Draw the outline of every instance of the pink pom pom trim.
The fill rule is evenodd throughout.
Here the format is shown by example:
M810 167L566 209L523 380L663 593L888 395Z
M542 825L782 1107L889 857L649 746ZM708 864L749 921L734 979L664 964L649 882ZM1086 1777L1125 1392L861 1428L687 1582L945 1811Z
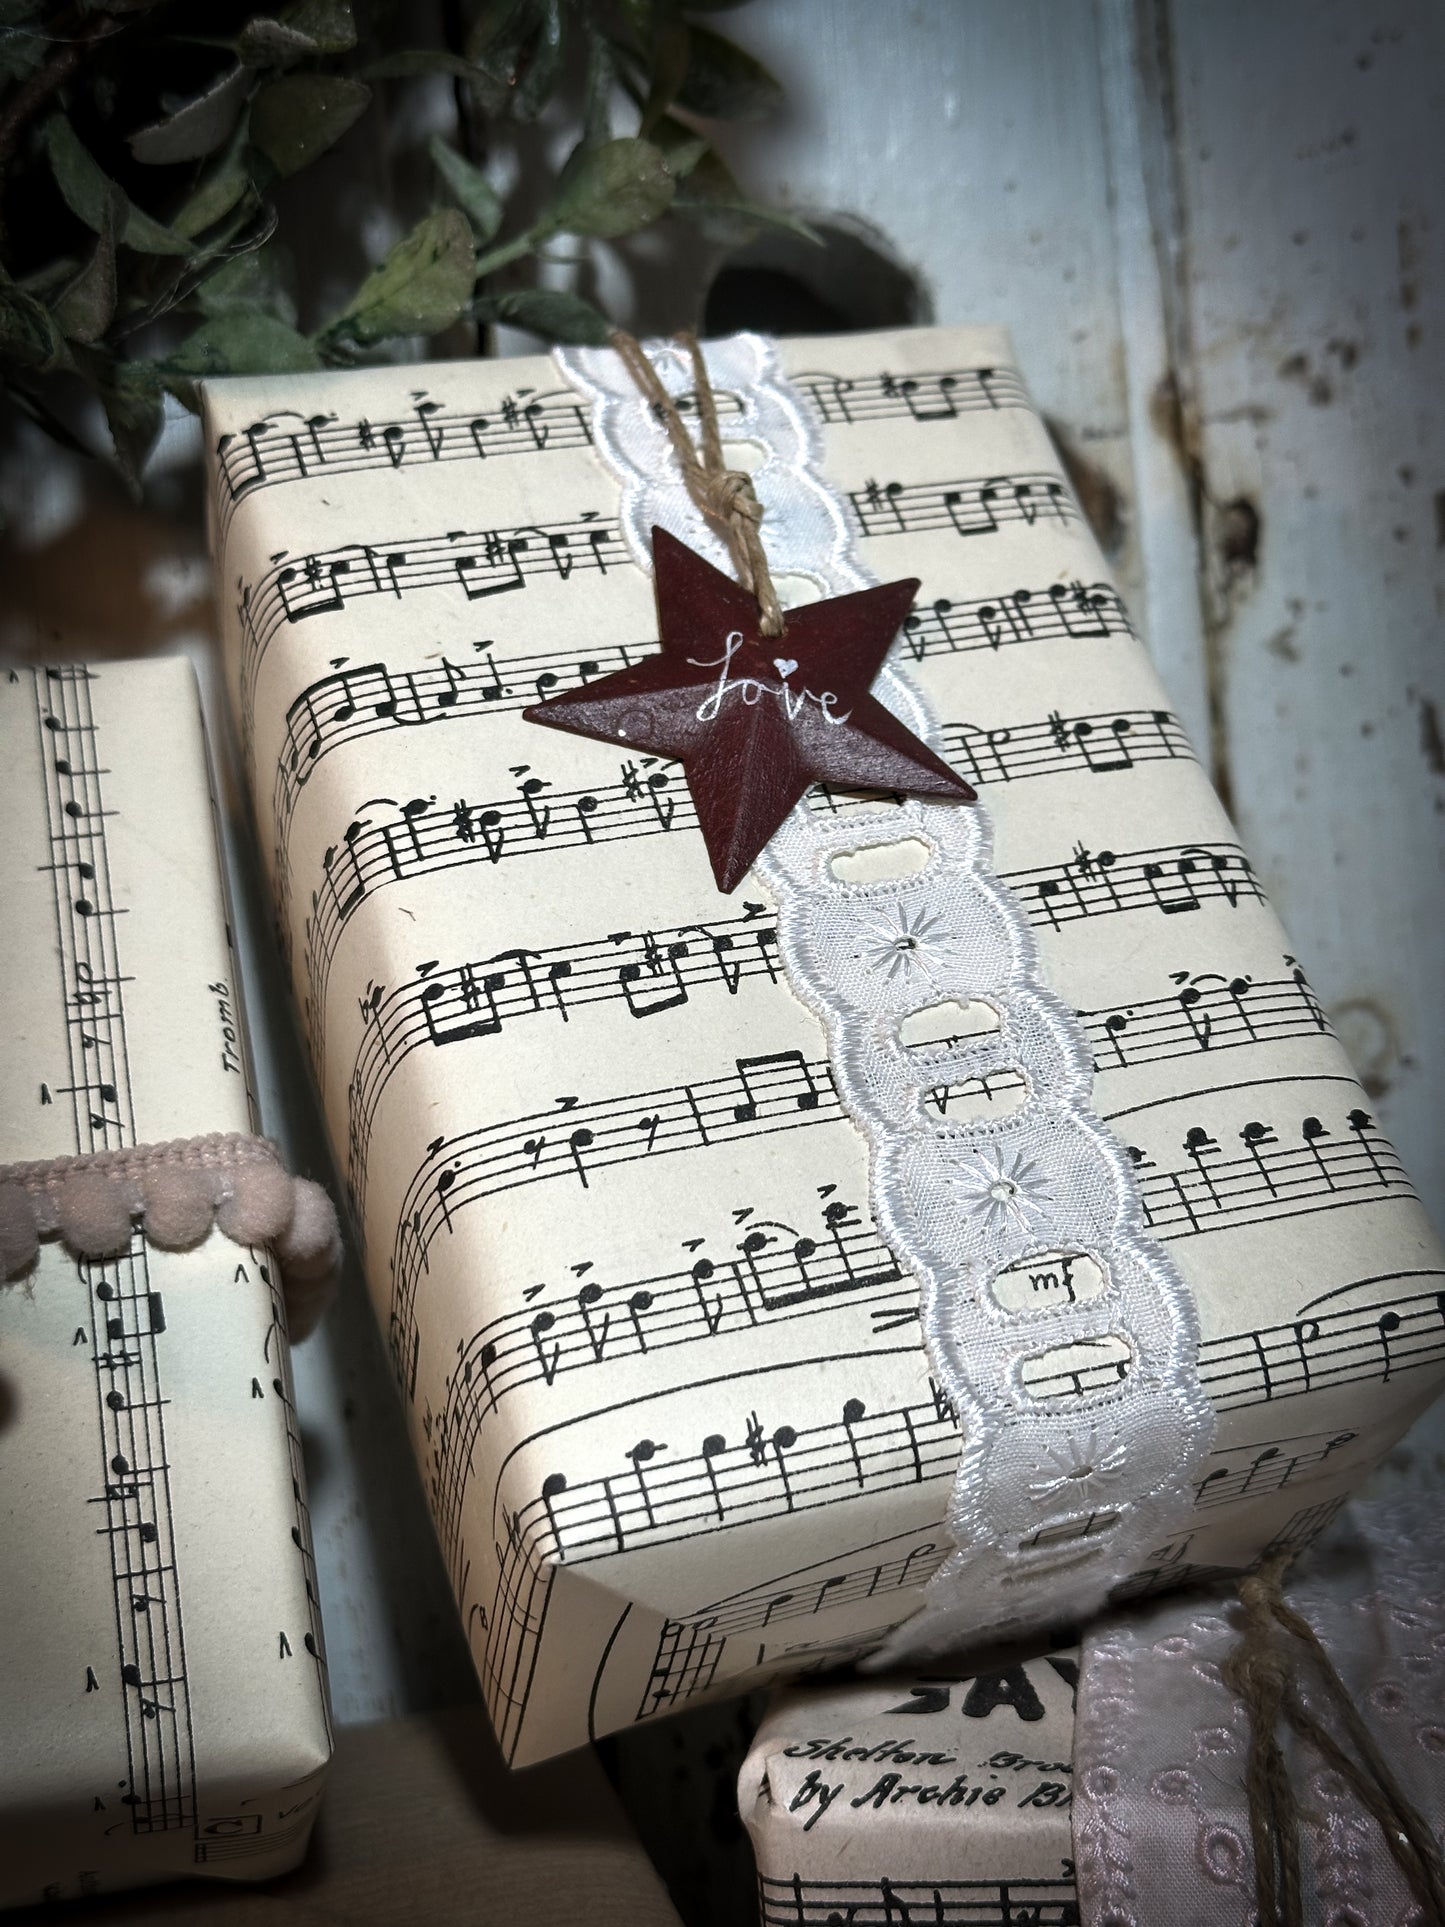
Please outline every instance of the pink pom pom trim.
M78 1257L114 1257L128 1248L137 1230L161 1249L189 1249L203 1241L214 1226L240 1244L274 1244L280 1260L292 1337L306 1337L321 1315L342 1254L339 1227L333 1202L319 1185L290 1175L270 1141L238 1133L218 1133L184 1140L29 1163L0 1165L0 1282L20 1275L35 1261L40 1239L59 1234Z

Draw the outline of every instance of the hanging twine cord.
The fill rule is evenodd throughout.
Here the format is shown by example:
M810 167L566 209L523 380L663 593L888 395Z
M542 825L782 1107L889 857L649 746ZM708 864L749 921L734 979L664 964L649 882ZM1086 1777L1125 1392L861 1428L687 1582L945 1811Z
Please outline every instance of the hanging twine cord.
M1432 1927L1445 1927L1445 1861L1429 1827L1393 1776L1312 1624L1282 1598L1282 1583L1291 1555L1281 1555L1241 1581L1238 1592L1246 1615L1240 1641L1222 1665L1225 1682L1242 1698L1250 1718L1251 1734L1246 1779L1261 1927L1304 1927L1305 1917L1300 1868L1299 1807L1277 1732L1280 1717L1341 1776L1374 1820ZM1348 1749L1306 1705L1298 1689L1300 1660L1313 1664L1349 1744Z
M315 1182L290 1175L270 1141L242 1133L215 1134L48 1160L0 1165L0 1282L20 1275L35 1261L40 1239L58 1234L75 1253L84 1258L116 1258L130 1247L136 1219L148 1241L164 1249L188 1249L200 1243L214 1226L239 1245L272 1245L283 1270L291 1336L304 1337L321 1313L342 1252L336 1211L327 1193Z
M757 598L761 614L760 632L771 640L784 634L784 619L759 532L764 513L749 473L728 467L723 454L716 402L700 343L690 331L675 338L691 357L694 373L694 388L701 433L701 453L694 443L675 403L636 337L617 329L608 338L669 435L688 491L696 505L723 533L740 583Z

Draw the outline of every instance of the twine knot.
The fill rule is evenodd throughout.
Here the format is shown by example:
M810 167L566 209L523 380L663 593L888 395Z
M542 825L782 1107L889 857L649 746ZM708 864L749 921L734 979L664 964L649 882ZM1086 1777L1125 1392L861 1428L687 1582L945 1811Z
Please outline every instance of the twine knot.
M761 524L764 512L757 498L750 475L742 470L725 469L720 472L707 474L704 486L708 505L707 512L721 522L741 517L756 526Z
M784 619L759 532L764 512L748 472L727 467L723 453L715 397L700 344L691 332L676 337L691 357L694 373L694 391L700 426L700 448L694 444L676 404L636 337L618 329L608 337L669 435L685 483L694 502L723 535L740 582L759 602L761 635L774 640L784 633Z

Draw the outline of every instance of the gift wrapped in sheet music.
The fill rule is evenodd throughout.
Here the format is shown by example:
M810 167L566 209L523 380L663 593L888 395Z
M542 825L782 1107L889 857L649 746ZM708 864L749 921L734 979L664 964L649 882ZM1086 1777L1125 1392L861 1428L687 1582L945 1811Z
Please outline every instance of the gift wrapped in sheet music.
M1074 1701L1079 1675L1079 1652L1069 1649L969 1675L959 1671L785 1690L774 1697L738 1777L739 1806L755 1853L762 1927L851 1920L1026 1921L1041 1927L1078 1927L1072 1824Z
M162 1251L137 1232L118 1259L81 1260L47 1239L29 1272L0 1288L0 1372L11 1411L0 1432L0 1612L7 1654L0 1704L0 1907L199 1875L249 1881L291 1868L304 1853L330 1753L326 1683L283 1313L272 1258L213 1231L191 1251ZM14 670L0 685L5 837L0 859L0 972L8 1042L0 1057L0 1164L30 1163L254 1128L199 703L188 661Z
M915 576L922 584L878 691L980 791L980 806L811 794L733 895L717 891L679 764L538 727L522 711L623 669L657 648L649 533L658 522L723 568L727 554L678 481L666 432L612 352L214 383L206 395L215 548L230 675L283 941L460 1613L507 1756L519 1764L700 1699L871 1651L924 1606L942 1641L1012 1596L1028 1619L1303 1542L1435 1391L1445 1347L1440 1250L1146 658L998 332L938 330L778 343L743 336L707 349L724 434L755 478L776 579L794 599ZM656 346L657 371L689 410L687 356ZM782 700L786 651L742 700Z

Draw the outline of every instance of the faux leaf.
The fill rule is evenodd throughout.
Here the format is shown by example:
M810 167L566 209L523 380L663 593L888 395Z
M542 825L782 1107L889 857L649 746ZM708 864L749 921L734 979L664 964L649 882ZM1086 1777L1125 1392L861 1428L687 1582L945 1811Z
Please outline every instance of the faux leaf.
M116 188L91 257L51 305L57 325L68 339L87 345L104 335L114 316L117 298L116 261L117 232L125 214L125 196Z
M397 335L433 335L457 320L471 295L475 261L471 231L461 211L444 208L427 216L399 243L365 281L348 306L324 331L325 337L367 344Z
M705 118L744 120L762 118L774 110L782 99L781 85L756 58L706 27L693 23L690 29L690 56L687 72L676 97L680 106Z
M276 18L258 17L249 21L237 40L237 52L246 65L288 67L307 57L345 53L356 45L357 34L349 0L300 0Z
M608 239L645 226L666 211L673 198L675 183L658 148L648 141L629 137L610 141L596 147L577 147L564 168L551 203L538 226L539 234L563 232Z
M587 145L600 145L612 137L611 102L617 83L617 75L611 45L605 36L589 25L587 29L588 49L586 86L583 109L583 142Z
M308 371L321 367L321 358L312 343L286 323L260 309L236 307L211 317L185 341L166 363L167 370L197 377L230 374Z
M676 98L689 70L691 54L691 37L687 25L680 20L668 22L658 33L653 47L651 83L642 111L640 133L651 138L657 124Z
M253 188L245 155L247 127L244 121L238 125L228 149L206 172L192 194L173 218L173 230L190 239L200 235L231 212Z
M475 304L474 311L480 320L505 322L562 343L598 346L606 344L609 334L608 322L594 306L575 294L559 290L527 289L482 298Z
M230 261L264 247L274 231L277 219L274 208L267 204L241 207L208 234L204 243L189 260L168 267L163 277L153 278L141 296L121 300L124 322L120 332L122 338L137 332L191 297Z
M111 197L122 190L100 169L63 114L54 114L46 124L45 137L50 164L63 197L73 213L93 231L99 234L110 215ZM120 243L136 252L163 255L185 255L191 250L184 237L161 225L125 199L125 212L119 235Z
M364 112L371 98L371 90L363 83L342 75L308 74L284 76L268 83L257 96L252 108L250 127L251 140L282 176L293 175L338 141Z
M50 50L46 41L39 33L0 32L0 83L15 83L27 79L44 65ZM8 24L1 16L0 29Z
M134 133L128 141L136 160L146 164L166 164L202 158L216 151L226 142L243 110L251 80L244 68L238 66L221 75L208 89L165 118Z
M475 240L480 246L489 241L500 227L503 216L502 203L483 173L438 135L434 135L429 145L429 155L470 223Z
M69 365L69 354L57 323L47 308L32 295L20 288L0 269L0 353L6 360L39 372L46 372Z
M110 363L107 375L98 385L113 443L118 467L134 494L139 494L143 469L163 427L164 407L160 378L153 364L142 361Z
M710 145L708 140L671 116L663 116L653 129L650 138L662 153L669 171L678 183L686 179L707 153Z
M779 228L811 242L820 243L820 237L806 222L780 209L771 208L751 202L715 150L709 150L697 163L678 192L673 206L692 217L708 239L730 248L744 245L761 225Z
M259 310L294 326L294 306L282 283L277 250L261 244L225 261L198 286L194 299L204 315L214 317L232 312Z
M511 102L512 114L525 122L535 119L550 98L560 77L565 47L564 21L561 0L541 0L541 17L537 31L526 47Z
M560 76L564 46L564 20L561 0L493 0L483 9L468 34L465 51L475 67L474 85L487 114L533 120L551 95Z

